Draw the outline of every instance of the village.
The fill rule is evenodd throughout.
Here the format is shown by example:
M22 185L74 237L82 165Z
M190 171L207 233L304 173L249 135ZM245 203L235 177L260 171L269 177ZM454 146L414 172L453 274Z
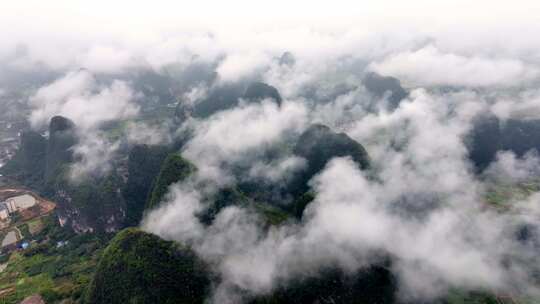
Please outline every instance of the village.
M41 218L51 213L56 208L55 204L41 197L29 190L14 188L0 188L0 253L5 254L18 249L26 249L30 244L31 240L31 236L41 231L43 225Z

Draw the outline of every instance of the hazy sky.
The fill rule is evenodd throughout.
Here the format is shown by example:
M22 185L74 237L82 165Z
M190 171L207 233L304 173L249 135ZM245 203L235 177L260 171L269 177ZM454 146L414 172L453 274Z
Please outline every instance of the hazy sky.
M10 58L17 46L26 45L31 64L42 62L56 69L77 66L90 66L94 70L115 69L135 57L144 58L154 67L166 63L171 56L178 56L182 48L204 57L213 58L219 52L235 53L239 50L248 50L251 54L239 56L258 62L261 56L253 53L260 51L282 52L287 49L299 55L317 52L316 57L321 55L321 50L332 52L350 49L351 44L380 52L383 48L424 37L436 37L440 47L454 52L457 44L461 53L472 50L487 53L495 48L517 50L522 57L530 57L540 49L540 41L535 40L540 28L540 2L532 0L511 1L431 1L423 0L401 1L287 1L283 0L271 1L170 1L164 0L150 1L43 1L24 0L20 1L3 1L0 12L0 60ZM380 45L369 46L370 35L380 40ZM497 50L499 57L515 56Z
M196 1L130 1L126 0L112 1L99 0L95 1L71 1L67 0L45 1L22 0L24 1L4 1L0 14L4 30L12 31L31 30L91 31L102 32L119 31L123 33L135 34L141 30L151 30L184 27L206 26L218 29L226 26L241 25L272 27L290 25L309 25L322 27L355 25L360 26L394 26L407 24L427 26L431 29L451 24L455 25L463 23L491 25L502 24L538 24L540 20L538 14L540 3L534 0L505 1L499 0L486 0L468 1L464 0L444 1L417 0L403 1L384 0L380 1L350 0L324 1L247 1L243 0L223 1L200 0ZM13 25L6 29L5 24Z

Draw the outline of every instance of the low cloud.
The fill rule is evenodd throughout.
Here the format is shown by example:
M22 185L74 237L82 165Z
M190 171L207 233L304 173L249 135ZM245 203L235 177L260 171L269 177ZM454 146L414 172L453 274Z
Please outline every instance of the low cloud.
M76 125L76 132L79 138L78 143L73 149L77 162L72 165L71 177L77 180L88 174L103 174L110 170L110 162L119 147L119 143L110 141L104 133L98 129L105 123L133 118L138 114L139 108L134 102L135 94L128 84L122 81L114 80L108 85L100 84L91 72L84 70L74 72L70 72L51 83L40 88L29 100L31 111L29 120L32 126L37 129L44 128L52 117L58 115L71 119ZM136 134L141 135L141 130L132 129L130 133L133 138Z
M529 120L540 119L540 91L536 90L528 90L518 94L504 95L498 98L492 106L491 109L492 113L502 120L513 119Z
M128 143L137 144L146 144L150 145L165 144L172 142L172 136L167 122L165 122L161 125L149 125L145 123L130 122L127 126L126 131L126 135Z
M279 106L275 103L268 100L258 104L250 104L215 114L207 120L195 122L194 127L194 136L183 150L183 155L198 165L201 176L205 176L209 179L221 183L225 180L232 182L231 177L225 168L232 165L253 161L267 149L284 138L285 133L300 129L305 125L306 109L302 104L293 102L286 102Z
M316 200L307 208L302 223L285 225L265 231L261 229L260 219L248 210L235 206L226 208L220 212L211 226L205 228L195 216L206 207L200 200L200 194L193 194L193 187L174 187L165 206L149 214L142 223L144 228L163 237L191 245L200 256L215 266L221 277L221 281L214 291L213 303L235 303L241 301L246 292L253 295L270 293L278 284L286 284L290 279L312 275L324 267L334 265L348 272L354 272L380 261L385 257L374 252L385 253L393 257L392 268L398 278L401 297L409 299L422 299L438 297L451 288L474 289L493 289L502 292L538 292L533 286L525 264L518 262L508 269L503 262L511 252L517 260L527 258L526 251L514 252L520 245L511 236L512 226L507 224L522 221L519 216L500 216L488 210L481 210L477 204L465 208L451 200L449 204L433 210L421 221L413 217L405 217L395 212L391 202L385 199L389 186L367 179L350 159L335 159L313 183L313 188L317 195ZM172 227L166 223L171 221L176 222Z
M128 51L108 46L94 46L78 59L80 66L97 73L120 73L130 66L136 66L135 57Z
M73 149L74 156L77 161L70 166L70 176L73 181L79 181L85 178L90 174L100 176L111 171L111 162L119 148L120 142L110 142L103 133L87 133L79 137L80 141Z
M138 107L131 102L135 98L135 94L128 85L124 81L115 80L108 86L99 85L95 78L90 72L83 70L74 72L70 72L61 78L52 83L40 88L30 99L31 110L30 121L33 126L37 128L45 126L53 116L58 115L64 116L74 121L80 128L87 129L97 128L101 123L122 119L133 118L138 112Z
M261 162L257 162L250 167L249 172L249 178L261 179L269 181L275 183L277 182L286 183L293 173L306 167L306 160L299 157L291 156L273 161L269 163Z
M216 303L239 303L254 295L266 294L296 278L315 276L323 267L337 267L349 274L381 262L385 257L392 257L391 269L398 279L400 298L413 301L438 298L452 289L471 290L494 290L501 293L522 294L539 294L528 267L537 260L531 254L531 248L524 248L515 237L516 227L531 220L526 213L502 214L485 207L483 196L484 182L475 176L467 159L467 151L464 141L475 117L489 106L474 92L435 94L416 89L395 111L370 113L359 111L356 120L341 125L344 131L366 145L373 161L373 172L361 172L349 158L334 159L310 184L317 198L306 208L301 222L292 222L265 230L261 217L251 210L236 206L224 208L210 226L204 226L196 216L208 207L208 202L201 199L208 193L194 182L173 186L164 206L148 214L142 225L144 229L166 238L188 244L220 274L221 280L214 290L212 300ZM220 151L221 160L232 160L240 154L237 147L265 146L268 134L257 139L244 133L231 118L237 115L240 122L250 110L244 109L226 114L214 122L215 132L205 131L206 142L214 143L212 151ZM348 109L337 102L334 114L325 117L338 118L339 109L345 113ZM194 163L206 165L211 158L205 156ZM521 165L512 162L511 167L530 167L530 159ZM244 145L237 145L235 138L243 139ZM518 178L524 174L513 174L507 178ZM510 255L512 260L511 266L505 263ZM319 114L309 119L319 119ZM214 175L217 181L222 175ZM252 169L262 168L256 164Z
M234 82L251 75L259 69L263 68L270 62L270 58L266 55L261 53L238 53L226 56L224 60L220 63L216 70L220 77L220 80L224 82Z
M489 166L483 173L488 179L500 183L512 183L530 181L531 179L540 177L540 159L536 150L531 150L520 157L516 156L512 151L502 151L497 153L495 161L489 165Z
M493 58L474 56L467 56L444 52L431 45L415 51L406 51L389 56L382 61L372 64L371 68L378 73L396 77L414 86L452 86L481 87L500 86L505 87L518 86L537 79L539 75L538 69L514 58Z

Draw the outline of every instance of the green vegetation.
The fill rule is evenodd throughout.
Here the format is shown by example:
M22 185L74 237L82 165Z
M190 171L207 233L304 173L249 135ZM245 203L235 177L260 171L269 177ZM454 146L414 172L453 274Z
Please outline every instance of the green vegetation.
M126 202L126 213L125 226L136 226L141 219L153 184L160 170L161 166L169 151L169 147L161 146L136 145L130 150L128 158L128 179L122 192Z
M313 192L309 191L300 196L297 200L294 201L293 205L293 209L292 211L295 217L299 219L302 217L304 211L308 204L312 202L315 198L315 194Z
M125 226L138 225L145 209L157 208L172 184L186 179L196 170L195 166L177 153L171 153L173 147L140 145L133 147L128 156L128 178L125 182L115 173L104 176L89 178L74 185L68 178L69 167L73 160L72 148L76 141L74 124L66 118L56 117L51 121L49 141L36 132L23 133L21 147L14 158L3 169L29 186L42 190L60 204L61 210L83 225L95 228L96 233L77 235L69 228L61 228L53 215L25 222L16 214L12 220L24 239L33 241L28 249L0 256L0 263L8 262L8 267L0 274L0 304L13 304L32 294L39 293L49 303L144 303L203 303L209 294L211 274L206 266L190 249L134 228L123 230L115 236L106 233L110 218L122 220L124 209L126 213ZM279 185L285 194L292 194L293 204L284 210L267 202L264 192L272 192L256 181L244 189L239 186L222 189L210 197L204 198L209 206L199 217L202 223L209 225L223 208L234 206L244 207L260 216L263 228L301 219L306 208L315 198L315 194L309 191L307 182L324 168L333 157L348 156L362 169L370 168L369 156L363 146L343 133L337 133L322 125L313 125L301 135L296 145L276 148L307 159L307 168L294 178L290 186ZM379 265L354 274L344 273L332 267L277 286L271 294L249 299L253 304L294 303L396 303L396 281L388 267ZM486 202L505 211L513 200L523 200L540 190L540 180L514 184L497 184L489 188L485 195ZM452 291L444 298L432 302L442 304L459 304L526 303L535 303L539 301L524 299L504 299L487 291L475 292ZM240 88L223 88L228 94L213 93L194 110L194 116L208 116L217 111L237 105ZM251 101L269 97L280 103L282 99L275 88L259 83L249 87L243 97ZM110 139L118 139L124 134L127 122L110 123L104 130ZM161 117L172 114L167 106L157 104L155 112L148 111L143 119L159 121ZM0 237L6 234L7 230L0 232Z
M291 218L290 214L278 208L268 204L255 202L253 205L255 209L263 218L267 224L276 226L282 224Z
M0 168L0 173L11 176L23 184L37 189L41 189L43 185L43 180L45 172L45 161L47 142L45 138L36 132L30 131L21 133L21 144L19 149L14 156L4 167Z
M216 194L211 197L206 198L209 204L209 206L206 211L199 216L201 221L209 226L221 210L229 206L237 206L249 209L259 215L264 221L265 225L278 225L283 223L291 218L289 213L279 208L263 202L257 202L247 196L241 191L234 187L220 189Z
M370 166L370 159L368 154L362 145L352 139L344 133L335 133L329 127L319 124L314 124L305 131L300 137L294 148L294 154L307 159L307 167L293 179L289 186L289 190L296 198L308 191L308 187L307 182L315 175L321 171L332 158L349 156L362 169L368 169Z
M21 144L19 149L11 161L1 168L1 173L9 176L15 179L22 184L27 186L39 192L52 193L52 186L58 175L62 175L65 170L66 165L70 163L73 157L71 148L76 142L76 137L74 127L74 123L68 119L60 116L56 116L51 119L49 130L49 138L48 140L39 133L32 131L26 131L21 134Z
M188 113L194 117L205 118L210 116L218 112L236 107L239 103L239 99L242 98L249 102L259 102L263 99L268 98L273 99L279 106L283 100L276 88L261 82L254 82L249 85L246 90L244 85L234 84L228 84L219 86L212 89L209 93L207 97L197 102L193 108L189 107L182 103L179 103L176 109L175 114L178 119L182 121L187 117Z
M209 206L205 212L200 216L201 221L206 224L211 224L217 215L222 209L232 205L244 207L248 207L251 203L250 199L246 195L236 188L232 187L233 188L226 188L219 190L216 194L211 197L206 198L209 204Z
M10 254L7 253L5 254L0 255L0 264L4 264L4 263L8 262L9 258L10 258Z
M540 150L540 120L532 119L521 120L509 119L502 120L494 116L485 116L475 122L474 128L470 132L468 140L469 157L479 172L486 168L496 157L497 151L513 151L517 156L521 156L532 149Z
M187 110L184 104L180 103L179 104L176 110L176 115L182 122L185 118L187 112L191 112L192 117L204 118L208 117L220 111L221 111L233 108L238 105L238 100L242 95L244 90L243 86L235 84L228 84L217 87L210 91L206 98L196 103L193 109Z
M369 168L370 164L370 160L366 151L362 145L352 139L344 133L335 133L327 126L318 124L314 124L305 131L300 137L294 149L294 153L307 159L310 172L319 172L331 158L338 157L349 156L363 169Z
M154 235L146 233L134 228L127 228L119 233L110 243L103 254L86 295L86 303L90 304L139 303L202 303L207 293L209 281L205 266L199 261L191 250L180 247L172 242L165 241Z
M27 222L29 232L32 234L36 234L40 232L43 228L43 226L44 226L41 218L37 218Z
M56 116L51 119L49 127L49 139L47 143L46 159L45 178L46 187L49 183L55 180L58 175L64 170L65 165L71 163L73 159L73 152L71 148L77 143L77 137L75 133L75 124L70 120L64 117Z
M390 109L394 109L398 107L401 100L407 97L408 93L401 85L399 79L393 77L383 76L376 73L371 72L366 74L365 78L363 79L363 83L367 90L376 97L381 98L387 96L390 108Z
M27 250L12 253L9 257L8 265L0 277L0 292L6 291L0 298L0 304L13 304L18 303L27 296L38 293L45 299L47 304L56 303L64 299L78 300L89 282L103 250L111 236L94 234L76 235L66 229L59 227L57 222L53 215L43 219L44 227L38 235L34 236L36 240ZM56 245L61 241L61 246Z
M29 230L28 224L22 224L17 227L21 234L21 237L24 239L29 239L33 236L32 235Z
M49 139L47 140L37 132L25 132L21 138L21 147L12 161L7 166L7 174L16 178L23 184L27 186L58 203L58 207L65 215L69 215L69 220L77 226L87 229L102 230L119 228L124 218L124 200L120 191L123 187L124 183L119 175L113 170L111 174L104 176L91 176L82 181L74 184L70 177L70 167L74 159L72 147L77 143L77 137L75 125L71 120L61 116L56 116L51 119L49 126ZM22 227L23 234L29 234L29 228Z
M90 227L98 231L106 229L110 225L119 225L119 223L108 223L108 219L112 217L120 220L123 218L122 211L124 204L123 198L119 190L122 188L123 183L120 177L112 173L104 177L96 178L89 178L74 184L67 175L67 170L64 173L56 177L56 181L54 185L55 193L53 198L59 205L62 208L69 211L75 211L76 215L71 219Z
M540 191L540 180L532 180L528 181L515 184L497 184L489 186L485 195L485 199L487 203L491 205L499 208L506 209L510 207L513 200L514 201L525 200L532 194Z
M172 184L185 179L196 169L195 166L185 159L178 153L172 153L164 161L159 174L156 179L146 208L149 210L158 206L168 190L168 187Z
M261 82L254 82L249 85L244 94L242 98L249 101L253 102L257 102L267 98L272 99L279 105L282 103L282 99L278 91L275 87L269 85Z
M339 303L364 304L377 303L381 304L390 303L395 303L396 282L394 277L388 269L378 266L374 266L367 270L361 271L354 275L347 275L335 269L328 269L321 271L318 275L309 278L297 279L278 287L272 294L256 298L251 301L251 304L309 303Z
M499 298L488 292L466 292L454 290L447 295L442 302L445 304L507 304L516 303L510 298L502 299L504 298Z

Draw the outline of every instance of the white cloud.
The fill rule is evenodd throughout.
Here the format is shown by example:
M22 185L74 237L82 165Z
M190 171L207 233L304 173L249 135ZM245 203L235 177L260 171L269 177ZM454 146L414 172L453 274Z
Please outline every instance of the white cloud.
M132 64L134 60L128 51L107 46L93 46L90 50L79 59L80 66L93 72L104 73L119 73Z
M304 221L299 225L286 225L266 231L262 230L258 218L248 211L235 206L226 208L219 213L211 226L203 228L194 215L206 207L200 202L193 201L184 188L174 188L170 201L162 208L149 214L142 224L144 228L163 237L190 244L200 256L217 267L222 279L214 294L214 303L240 302L242 295L234 292L238 289L256 294L267 294L278 284L286 283L290 278L308 276L316 272L323 265L338 265L348 273L377 262L379 258L373 252L387 252L394 257L392 269L398 274L401 295L415 299L436 297L446 292L449 288L480 289L484 288L511 291L518 285L529 286L526 269L518 265L510 272L500 263L512 252L523 258L520 254L513 251L517 245L507 234L509 227L506 223L520 219L519 215L509 219L486 210L481 211L476 204L464 208L451 198L449 205L429 210L426 217L421 220L395 212L391 201L386 200L388 190L394 191L389 184L381 184L367 179L350 159L337 159L314 181L314 188L317 195L316 200L307 209Z
M305 167L306 163L305 159L296 156L292 156L275 161L270 163L260 162L255 163L249 170L249 178L262 178L267 180L271 182L277 182L286 183L288 178L290 177L292 173Z
M119 147L119 142L109 142L104 135L99 133L84 133L80 138L79 143L73 147L74 158L79 159L70 166L70 176L72 181L78 181L82 180L90 174L93 174L99 176L108 172L111 170L111 161L115 155Z
M520 119L529 120L540 119L540 91L535 89L524 91L518 94L511 94L497 98L491 107L491 112L499 118L503 120L512 119Z
M516 156L513 152L507 151L502 151L497 153L495 161L490 164L483 174L489 179L499 183L513 183L526 181L540 176L540 161L537 151L531 150L520 158Z
M84 94L86 92L91 88L95 86L95 80L90 73L83 71L78 72L73 72L66 74L63 78L59 79L54 82L39 89L30 99L30 103L33 109L30 118L31 124L35 127L40 127L47 124L50 118L55 115L59 115L62 111L62 109L67 100L74 95Z
M86 129L94 128L105 122L120 119L125 119L133 117L138 113L138 107L131 101L135 98L134 93L126 83L121 81L113 81L110 86L99 86L92 74L85 70L81 70L76 72L69 72L63 77L39 89L30 99L32 110L30 121L34 127L41 127L46 124L53 115L61 115L71 119L80 127Z
M171 134L167 128L168 126L167 122L164 122L163 125L150 125L143 123L130 122L127 127L126 132L126 136L129 143L154 145L167 143L171 143Z
M248 76L253 73L259 69L263 68L269 63L270 59L267 55L260 53L238 53L236 54L228 55L220 64L216 70L219 75L221 80L225 82L232 82L237 81L243 78Z
M58 115L71 119L75 124L79 139L78 143L74 148L74 153L79 161L74 163L71 169L71 176L75 179L79 179L88 173L102 174L110 170L110 162L118 148L118 143L111 143L98 129L104 123L119 120L123 120L135 117L140 109L133 102L135 95L131 88L124 82L115 80L108 86L99 85L93 75L84 69L76 72L70 72L51 83L40 88L29 100L32 112L29 119L33 128L42 128L47 125L52 117ZM142 135L140 128L129 133L133 139L134 134Z
M379 62L372 65L372 69L379 73L396 77L414 86L430 86L437 85L478 87L493 86L507 87L521 85L538 78L539 72L537 68L526 64L518 59L510 58L503 59L472 56L464 56L457 54L442 52L432 44L419 50L413 51L407 51L392 55Z
M251 104L218 113L209 118L194 125L195 131L194 137L184 148L183 155L198 164L201 175L221 183L223 178L228 174L221 169L228 164L253 161L253 155L257 155L269 147L283 139L284 133L302 128L305 122L306 114L306 109L302 104L293 102L285 102L279 107L276 103L269 101L264 101L260 104Z
M531 221L525 213L500 214L485 207L482 197L483 184L470 169L463 139L470 129L474 116L487 108L476 93L464 92L435 95L423 90L417 90L392 113L382 112L358 116L356 123L347 125L346 132L366 144L374 165L374 172L363 172L349 159L335 159L310 183L317 196L305 211L302 222L285 224L268 230L263 230L259 217L236 205L223 209L210 227L199 227L195 215L186 220L186 209L200 211L206 209L206 203L186 199L189 195L177 191L185 186L175 186L164 208L151 213L143 223L143 228L167 238L190 244L200 256L215 266L222 279L212 295L214 303L239 303L244 293L265 294L294 278L315 275L322 266L336 266L349 273L381 261L380 252L392 257L392 272L397 275L401 299L413 301L438 297L455 288L467 290L486 289L504 293L539 294L529 275L529 267L537 260L513 238L516 225ZM193 234L177 225L184 221L197 228ZM503 263L510 255L517 260L510 270ZM157 220L161 214L181 213L179 222L172 215L163 220ZM250 138L250 142L261 146L260 140ZM346 111L338 101L335 108ZM523 169L532 166L528 160ZM221 124L220 130L230 131ZM179 235L171 230L182 230ZM199 164L209 158L200 158Z

